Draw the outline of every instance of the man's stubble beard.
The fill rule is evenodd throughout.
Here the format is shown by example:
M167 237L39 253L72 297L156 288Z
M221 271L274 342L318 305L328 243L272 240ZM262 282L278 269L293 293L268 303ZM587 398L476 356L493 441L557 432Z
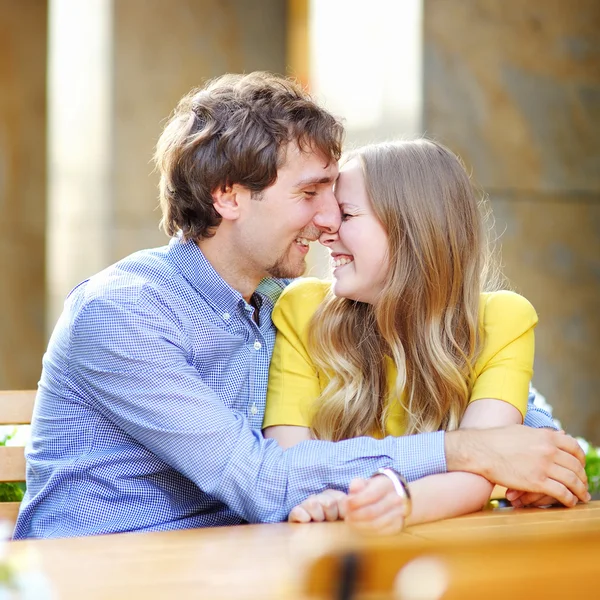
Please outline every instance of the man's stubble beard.
M295 240L288 247L286 252L283 253L267 271L271 277L278 278L295 278L299 277L305 273L307 268L306 260L305 256L300 257L296 265L290 264L289 257L293 252L293 248ZM303 237L309 239L314 239L319 237L321 231L310 225L299 232L298 237Z
M295 266L288 263L287 254L280 257L267 271L271 277L283 279L288 278L295 278L299 277L305 273L307 265L304 259Z

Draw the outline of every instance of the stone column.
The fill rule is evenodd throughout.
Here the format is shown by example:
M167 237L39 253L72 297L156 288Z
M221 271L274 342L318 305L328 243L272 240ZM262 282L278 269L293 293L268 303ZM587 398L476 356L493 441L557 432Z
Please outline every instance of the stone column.
M47 9L45 0L0 0L0 290L0 389L34 388L39 377L44 344L45 254L46 134L46 43Z
M169 0L50 0L56 10L51 47L63 48L60 61L56 60L50 101L56 118L51 133L52 164L50 214L54 215L51 239L49 325L53 325L60 311L65 294L78 282L102 268L136 250L166 243L167 239L158 229L157 177L150 161L162 124L181 96L207 79L228 72L248 72L256 69L285 72L286 3L281 0Z
M467 0L460 2L424 0L424 130L457 151L473 171L474 178L490 196L503 251L504 271L516 290L531 300L541 317L536 333L536 358L534 383L555 408L555 414L569 431L600 443L600 40L600 4L595 0L552 1L490 0Z

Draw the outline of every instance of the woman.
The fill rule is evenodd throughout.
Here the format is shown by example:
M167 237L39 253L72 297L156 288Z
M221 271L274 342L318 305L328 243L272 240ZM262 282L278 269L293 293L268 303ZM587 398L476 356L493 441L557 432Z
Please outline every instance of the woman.
M284 291L272 316L279 331L272 360L264 426L265 435L287 447L311 438L335 440L367 435L378 437L463 428L483 428L521 423L526 410L529 382L532 375L536 313L528 301L515 293L499 290L489 277L486 236L477 198L468 177L456 156L437 142L424 140L377 144L359 149L345 162L335 187L343 221L337 234L323 234L319 241L331 250L334 282L301 279ZM303 521L343 517L360 527L386 532L398 531L403 525L450 517L482 509L493 487L485 478L469 473L448 473L424 478L410 484L413 509L409 517L406 503L386 476L352 481L348 497L337 490L311 497L292 512L289 519Z

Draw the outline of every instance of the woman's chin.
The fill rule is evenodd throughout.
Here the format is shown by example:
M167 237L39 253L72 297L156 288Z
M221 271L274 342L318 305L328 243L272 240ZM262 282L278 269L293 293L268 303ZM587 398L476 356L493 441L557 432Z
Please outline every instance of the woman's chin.
M334 278L332 289L333 294L337 297L350 299L351 300L355 300L354 295L351 289L347 286L346 286L338 280Z

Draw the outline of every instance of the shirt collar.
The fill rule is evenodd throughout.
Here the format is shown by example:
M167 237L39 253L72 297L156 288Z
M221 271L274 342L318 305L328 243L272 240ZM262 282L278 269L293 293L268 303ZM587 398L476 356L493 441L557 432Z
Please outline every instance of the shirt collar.
M218 313L234 313L240 302L246 302L240 292L234 289L219 275L194 241L190 240L184 240L179 236L172 238L169 243L168 254L172 261L188 282Z
M233 314L236 309L240 304L247 305L241 293L233 288L219 275L195 242L191 240L185 241L179 236L175 236L169 241L168 255L187 281L217 312ZM261 300L261 309L272 309L279 296L289 281L272 278L264 278L259 284L256 291Z

